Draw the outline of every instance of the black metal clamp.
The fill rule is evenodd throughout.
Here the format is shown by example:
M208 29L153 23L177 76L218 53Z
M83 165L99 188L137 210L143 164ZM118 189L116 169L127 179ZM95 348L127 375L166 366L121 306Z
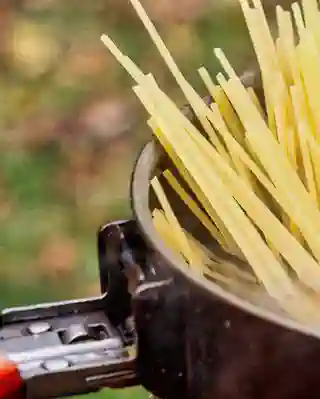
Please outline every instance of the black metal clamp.
M124 387L136 384L135 350L135 331L131 313L131 298L130 289L138 285L145 277L142 270L144 249L142 240L135 230L136 224L132 221L122 221L109 224L100 229L98 236L98 245L101 291L101 297L43 304L3 310L0 317L0 351L16 364L25 383L25 397L30 398L44 398L68 396L96 391L104 387Z

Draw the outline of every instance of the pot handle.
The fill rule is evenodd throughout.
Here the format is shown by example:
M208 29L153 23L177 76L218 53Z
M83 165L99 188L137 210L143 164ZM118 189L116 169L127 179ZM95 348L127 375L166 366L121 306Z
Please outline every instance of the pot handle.
M145 241L135 220L113 222L102 228L99 233L98 243L101 285L103 291L108 290L108 308L113 310L115 314L108 314L109 319L116 322L127 319L131 313L136 336L136 370L139 383L159 398L187 398L186 391L187 382L185 359L185 325L186 319L185 315L186 295L174 279L171 272L161 258ZM130 295L130 309L123 306L126 295ZM118 308L122 305L122 309Z

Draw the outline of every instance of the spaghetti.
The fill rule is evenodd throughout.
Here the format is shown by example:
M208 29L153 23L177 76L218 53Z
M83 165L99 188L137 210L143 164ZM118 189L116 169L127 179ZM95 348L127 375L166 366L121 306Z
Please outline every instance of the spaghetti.
M245 87L221 49L215 49L214 53L221 65L223 72L218 74L215 83L205 68L199 68L199 74L214 101L209 107L184 77L139 1L130 0L151 38L200 122L201 130L189 120L160 88L152 75L143 73L105 34L101 39L135 81L134 91L150 115L149 125L178 172L179 179L169 170L163 171L163 176L181 200L223 250L248 263L248 270L227 261L223 261L186 231L174 212L159 180L155 177L151 183L161 207L153 211L154 225L165 243L179 254L189 270L229 289L241 286L265 291L291 316L305 323L317 323L320 288L320 159L320 12L316 0L303 0L302 5L294 2L291 12L276 7L278 35L273 38L260 0L253 0L253 7L245 0L239 0L260 68L264 99L259 99L252 87Z

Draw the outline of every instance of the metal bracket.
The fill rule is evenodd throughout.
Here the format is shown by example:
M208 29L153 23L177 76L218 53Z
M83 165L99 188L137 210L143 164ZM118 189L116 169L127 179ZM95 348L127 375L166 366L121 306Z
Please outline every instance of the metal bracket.
M98 246L100 281L102 293L100 297L19 307L5 310L0 314L0 352L4 352L5 356L15 362L25 383L26 398L49 398L67 396L95 391L105 387L122 387L136 384L135 358L135 330L131 314L131 296L130 289L140 284L144 279L143 271L140 266L143 262L145 248L134 221L113 222L101 228L98 234Z

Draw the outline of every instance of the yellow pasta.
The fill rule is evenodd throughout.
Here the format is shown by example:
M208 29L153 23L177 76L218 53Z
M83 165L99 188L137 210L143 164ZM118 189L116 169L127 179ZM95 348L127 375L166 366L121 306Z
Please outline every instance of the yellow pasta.
M267 293L293 318L308 324L319 323L318 308L320 304L320 98L320 11L316 0L303 0L302 4L294 3L288 12L277 6L276 10L278 33L273 37L260 0L252 0L253 6L246 0L239 0L259 65L264 99L257 96L254 88L245 86L221 48L213 49L223 71L213 78L203 66L197 71L212 99L209 107L182 74L139 0L130 0L152 40L201 124L201 130L179 110L176 105L161 89L152 74L146 74L123 53L107 35L102 36L103 42L136 82L133 89L150 116L148 123L153 133L174 165L175 171L167 169L163 171L163 176L178 195L186 211L207 230L209 240L202 244L185 229L183 218L179 220L170 204L170 199L157 177L153 178L151 185L158 199L160 209L151 209L154 225L159 236L180 258L188 273L195 274L235 293L254 291L260 294ZM217 250L217 243L223 251Z

